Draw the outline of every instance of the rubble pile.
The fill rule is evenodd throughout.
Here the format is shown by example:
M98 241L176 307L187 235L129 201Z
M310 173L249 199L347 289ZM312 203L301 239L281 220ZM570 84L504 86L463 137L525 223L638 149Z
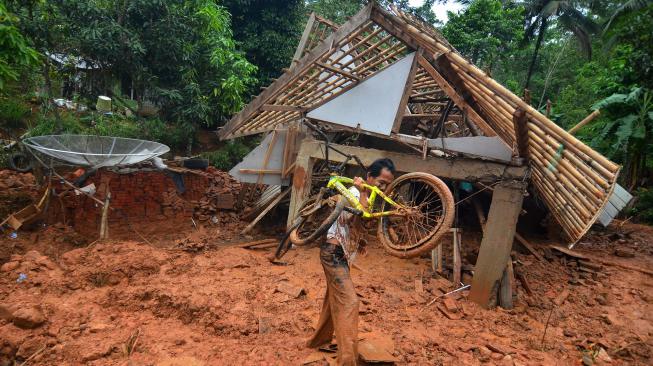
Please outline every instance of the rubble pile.
M204 175L209 179L209 185L204 194L197 203L193 216L201 222L217 225L232 224L238 222L238 216L234 211L236 204L236 198L241 188L241 184L227 173L216 169L210 166Z
M0 221L12 213L23 208L36 200L39 194L38 188L35 177L30 173L19 173L12 170L0 170Z
M175 212L179 211L183 211L189 207L189 202L180 197L177 192L175 188L170 188L167 192L163 192L162 196L162 200L161 204L163 213L166 217L173 217Z

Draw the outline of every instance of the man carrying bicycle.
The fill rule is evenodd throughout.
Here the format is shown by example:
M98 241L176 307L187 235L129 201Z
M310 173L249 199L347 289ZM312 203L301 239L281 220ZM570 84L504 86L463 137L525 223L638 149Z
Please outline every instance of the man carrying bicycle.
M354 258L358 250L359 243L352 236L349 228L353 214L343 211L327 232L327 240L320 246L320 259L324 270L327 283L327 287L316 331L306 344L310 347L314 348L330 343L335 332L338 349L337 365L356 365L358 356L357 349L358 300L349 271L349 264ZM372 185L384 190L394 180L395 168L394 163L389 158L375 160L368 168L366 178L356 177L350 191L366 209L368 205L369 192L364 188L364 184Z

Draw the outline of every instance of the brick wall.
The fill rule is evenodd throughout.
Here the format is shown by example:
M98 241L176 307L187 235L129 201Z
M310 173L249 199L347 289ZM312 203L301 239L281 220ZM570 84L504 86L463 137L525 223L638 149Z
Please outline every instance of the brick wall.
M162 172L156 171L140 171L132 173L120 174L102 169L86 181L84 186L94 183L97 190L96 196L103 201L106 196L107 186L111 194L111 202L110 207L114 208L109 214L109 225L110 229L131 223L161 221L192 216L194 207L204 194L210 183L209 178L194 174L182 174L185 190L184 194L178 194L172 177ZM83 195L76 195L72 193L62 197L67 225L73 225L76 231L83 233L98 233L101 216L101 207L93 200ZM61 208L53 207L49 220L51 222L62 221L62 215ZM63 184L56 190L61 193Z

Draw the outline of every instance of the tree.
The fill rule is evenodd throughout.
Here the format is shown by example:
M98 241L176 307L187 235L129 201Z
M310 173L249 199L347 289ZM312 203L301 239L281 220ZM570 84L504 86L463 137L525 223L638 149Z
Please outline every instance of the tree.
M63 53L82 57L100 66L99 87L93 94L111 94L116 91L115 82L120 81L133 87L139 102L146 98L156 102L162 109L163 116L170 120L186 124L217 125L242 108L245 93L254 81L255 67L236 50L231 31L229 13L213 0L134 0L106 1L52 0L28 2L16 6L26 32L43 53Z
M464 55L474 63L483 68L491 71L497 62L511 55L517 48L517 41L523 37L523 29L522 25L524 9L521 7L503 6L501 0L476 0L471 2L467 8L457 14L448 12L449 20L441 30L446 39Z
M2 91L7 81L12 80L17 80L21 69L37 65L38 59L38 52L31 47L28 40L22 35L16 26L18 19L15 15L9 13L4 5L0 2L0 91Z
M305 6L303 0L226 0L222 2L231 14L235 40L239 41L238 48L245 52L249 61L258 66L259 70L258 75L259 83L266 86L272 78L277 77L281 72L282 68L288 67L297 46L305 21Z
M548 28L555 19L561 27L574 34L580 46L589 58L591 55L591 35L597 30L597 26L595 22L581 11L579 2L574 0L528 0L522 3L526 10L526 28L524 40L529 42L537 35L535 45L524 85L524 88L528 88L530 83L538 55Z
M353 16L357 12L370 1L364 0L307 0L307 8L328 19L340 24L344 23L348 17ZM402 10L418 16L427 22L434 25L440 23L432 9L433 6L437 0L426 0L419 6L411 6L409 0L383 0L378 2L382 6L389 6L393 5Z

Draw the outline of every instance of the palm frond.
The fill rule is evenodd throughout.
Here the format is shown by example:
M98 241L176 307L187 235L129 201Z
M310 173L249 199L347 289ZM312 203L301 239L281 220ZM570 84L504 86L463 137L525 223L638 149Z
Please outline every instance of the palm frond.
M591 108L593 110L603 109L610 106L617 104L623 103L627 100L628 96L629 95L623 94L613 94L609 96L594 104Z
M653 4L653 0L628 0L618 8L615 11L606 24L603 31L604 33L608 31L615 20L622 16L631 12L637 11L645 8L651 4Z

